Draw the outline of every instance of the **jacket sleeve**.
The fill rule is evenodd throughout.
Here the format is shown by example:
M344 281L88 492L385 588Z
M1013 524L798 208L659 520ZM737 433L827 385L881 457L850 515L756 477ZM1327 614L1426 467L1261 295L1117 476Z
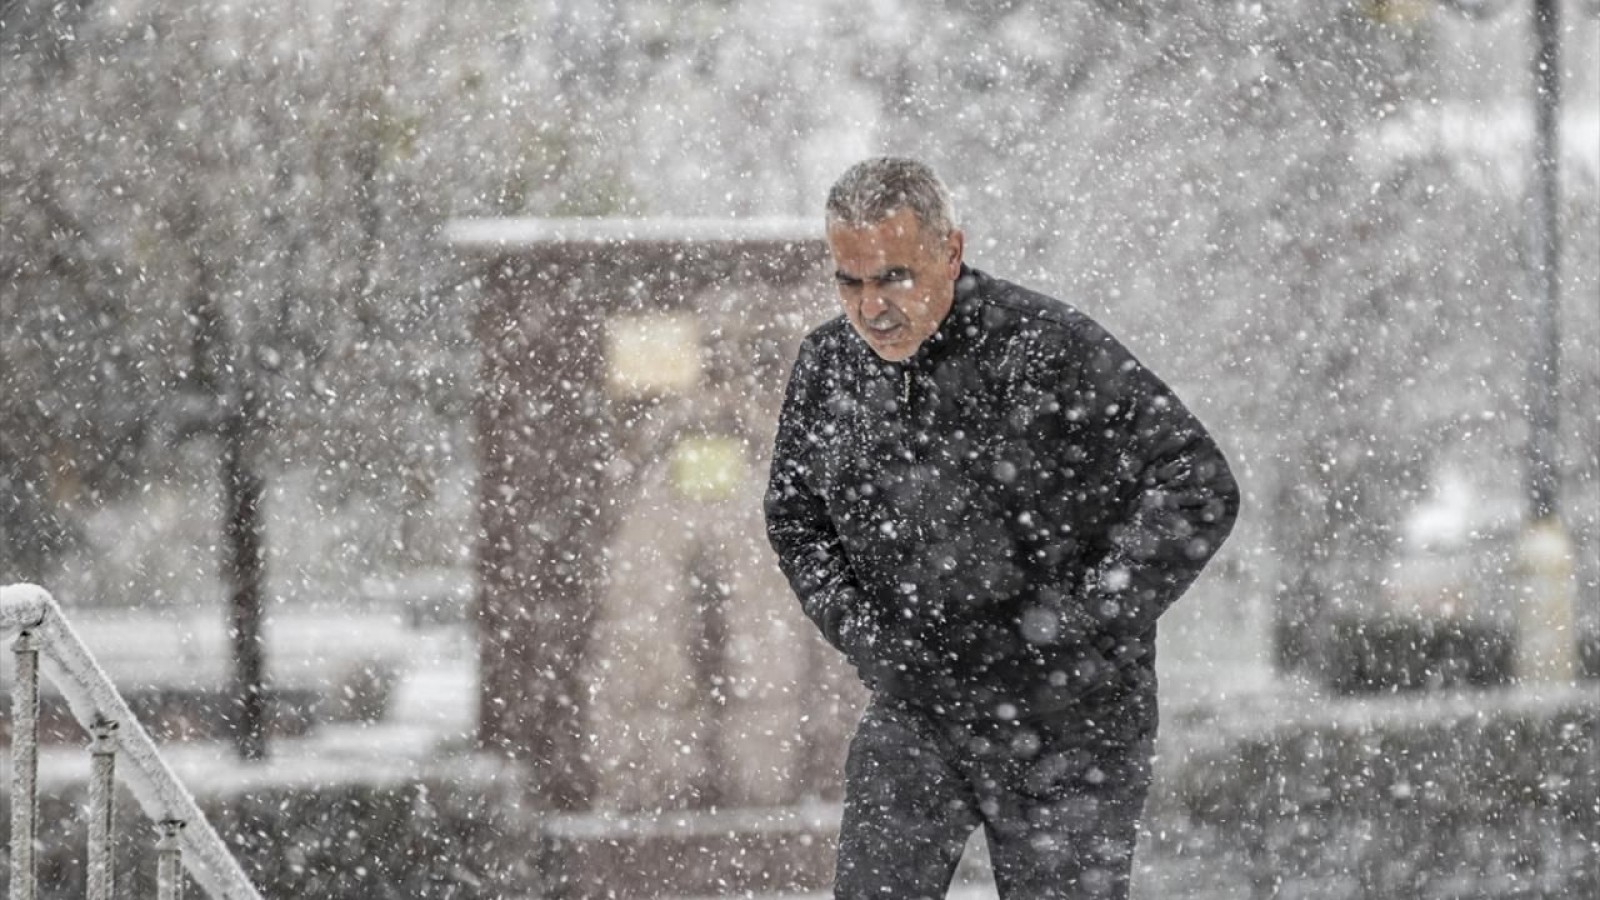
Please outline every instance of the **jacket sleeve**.
M1066 614L1065 629L1120 655L1138 647L1133 645L1190 586L1230 533L1241 505L1239 491L1226 459L1208 432L1164 383L1135 359L1117 340L1087 320L1081 330L1087 350L1078 363L1075 393L1086 408L1094 452L1107 462L1097 473L1104 482L1104 537L1089 555L1082 580Z
M809 340L801 349L789 381L777 431L769 481L764 506L768 538L777 555L780 567L800 601L804 613L815 623L829 643L855 661L852 616L860 609L861 595L855 575L823 500L813 489L809 460L819 451L814 442L820 404L813 402L824 374L813 346Z

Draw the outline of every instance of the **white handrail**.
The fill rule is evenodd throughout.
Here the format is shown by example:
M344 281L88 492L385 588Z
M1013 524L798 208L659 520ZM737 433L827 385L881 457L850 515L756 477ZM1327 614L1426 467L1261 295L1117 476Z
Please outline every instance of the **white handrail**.
M111 733L119 755L126 764L116 768L151 822L166 829L168 823L184 823L169 830L182 847L182 863L196 883L214 900L261 900L260 896L189 794L161 757L153 741L63 615L61 610L47 591L33 584L0 586L0 634L18 631L31 635L30 644L41 652L52 680L61 691L78 722L90 733L107 722L117 726ZM23 743L36 740L36 735L13 734L13 753L37 753L34 748ZM12 804L33 803L33 798L12 796Z

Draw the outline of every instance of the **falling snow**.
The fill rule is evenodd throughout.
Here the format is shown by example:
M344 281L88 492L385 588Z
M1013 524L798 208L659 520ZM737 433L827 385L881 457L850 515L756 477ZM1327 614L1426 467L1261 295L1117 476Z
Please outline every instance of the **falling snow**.
M1136 898L1567 898L1600 896L1600 241L1600 5L1561 0L1555 272L1539 270L1533 0L1278 0L1219 4L938 0L545 0L46 3L0 3L0 584L41 584L265 898L822 898L833 874L847 745L871 693L796 601L765 538L762 502L785 385L804 336L839 312L821 208L830 183L855 160L888 152L925 159L948 181L973 266L1065 301L1104 324L1202 420L1232 465L1243 502L1226 545L1195 536L1181 550L1211 566L1159 620L1160 729L1133 877ZM1014 494L1009 518L883 518L857 546L926 547L875 574L912 629L979 615L927 586L981 581L1007 596L1044 596L1012 622L1020 643L1054 647L1078 633L1051 609L1067 595L994 551L1017 532L1060 548L1078 539L1040 510L1081 498L1039 487L1131 464L1069 453L1050 461L961 432L936 449ZM40 696L39 898L85 895L90 786L83 682L56 667ZM115 896L155 896L157 851L133 755L116 798ZM1170 409L1165 394L1141 411L1082 396L991 409L1020 435L1046 419L1072 431ZM881 411L838 391L798 442L822 448ZM878 508L911 488L839 465L839 508ZM1560 517L1534 522L1528 447L1547 441ZM987 845L972 839L949 896L995 898ZM1073 573L1104 588L1092 616L1122 616L1134 569ZM1025 710L1006 703L1010 762L1039 750ZM1539 338L1541 273L1554 277L1555 355ZM971 372L929 386L970 401ZM0 703L0 735L15 750L11 705ZM0 675L16 685L10 629ZM913 486L949 498L958 484Z

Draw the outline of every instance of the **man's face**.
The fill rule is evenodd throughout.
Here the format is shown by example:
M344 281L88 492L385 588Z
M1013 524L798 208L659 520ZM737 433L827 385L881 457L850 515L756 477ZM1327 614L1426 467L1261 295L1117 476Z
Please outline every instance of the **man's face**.
M959 277L963 245L963 233L954 229L947 235L927 234L910 209L901 209L882 221L864 227L835 222L827 229L827 237L836 266L836 280L844 312L856 331L878 356L893 363L908 360L937 329L953 303L955 281Z

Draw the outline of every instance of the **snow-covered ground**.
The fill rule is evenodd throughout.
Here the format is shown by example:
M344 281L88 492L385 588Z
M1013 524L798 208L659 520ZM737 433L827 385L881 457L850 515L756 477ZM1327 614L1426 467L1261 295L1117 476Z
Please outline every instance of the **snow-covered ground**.
M497 763L470 753L478 692L475 640L464 624L412 626L398 616L279 612L270 624L269 653L275 678L313 686L378 659L396 673L383 719L375 722L322 722L304 737L274 740L266 763L241 765L225 742L168 743L162 751L173 770L197 794L249 792L254 786L344 783L396 784L438 775L442 764L472 783L492 783ZM1433 723L1460 722L1510 709L1539 712L1577 703L1585 688L1422 693L1364 698L1333 698L1312 684L1273 675L1268 657L1267 610L1225 585L1204 584L1164 619L1161 653L1164 723L1158 751L1158 779L1176 779L1191 760L1213 758L1232 741L1266 739L1294 723L1355 735L1380 734ZM206 617L96 615L85 611L74 617L85 639L119 683L199 684L225 676L219 660L225 648L222 626ZM1137 896L1223 900L1250 896L1239 856L1216 846L1217 837L1203 832L1173 837L1162 831L1185 815L1159 783L1147 821L1150 828L1136 871ZM83 781L88 767L82 745L46 746L40 762L43 786ZM973 840L952 900L989 900L996 896L984 863L981 841ZM827 894L732 894L756 900L814 900ZM825 804L789 812L831 822L838 808ZM639 820L616 822L595 818L594 827L626 831L652 825ZM1212 843L1209 850L1194 851L1196 841Z
M381 721L320 721L304 736L272 740L269 761L241 766L228 744L211 740L163 744L162 753L179 777L197 793L252 784L312 784L365 779L381 781L413 777L433 758L468 748L476 720L477 685L475 645L464 626L410 629L398 616L280 612L267 623L268 668L274 685L316 689L335 694L365 667L382 667L394 679ZM147 688L216 688L226 684L226 633L219 616L68 611L75 629L115 684L124 693ZM44 746L40 758L41 781L82 781L86 772L82 747L70 744ZM10 683L10 653L0 665ZM57 688L45 678L41 689L48 694Z

